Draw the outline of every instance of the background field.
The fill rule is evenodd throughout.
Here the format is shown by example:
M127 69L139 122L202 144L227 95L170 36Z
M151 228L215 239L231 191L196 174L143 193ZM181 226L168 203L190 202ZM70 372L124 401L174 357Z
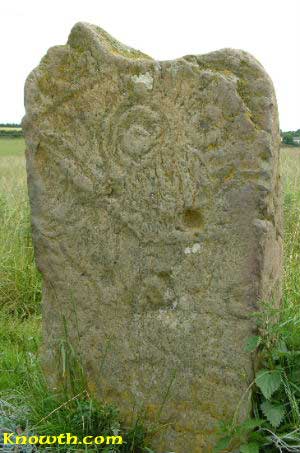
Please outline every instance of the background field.
M0 126L0 131L3 130L8 131L13 130L17 131L15 130L20 131L21 129L21 127L4 126L3 126Z
M20 137L21 138L0 138L0 159L1 157L10 156L17 156L19 157L19 161L23 167L24 169L24 149L25 147L24 143L24 139ZM1 158L1 163L0 170L2 176L2 166L6 164L5 163ZM18 162L16 159L16 164L18 167ZM12 167L11 166L13 172L13 166ZM12 164L13 165L13 161Z
M31 240L25 166L23 138L10 139L0 138L0 280L0 353L1 359L0 374L0 429L1 417L5 417L5 423L12 423L11 429L16 429L15 420L24 417L24 406L30 415L31 420L35 421L53 410L57 401L53 401L50 396L44 398L47 391L41 382L43 378L39 369L37 353L40 342L40 332L41 318L40 311L41 289L41 279L35 265ZM300 320L300 148L281 148L284 210L284 284L283 301L275 331L266 335L269 350L267 360L271 369L277 370L279 363L286 376L290 370L294 377L294 365L285 365L286 358L274 357L270 344L275 347L279 340L284 342L287 353L299 356L300 342L299 328ZM298 430L300 444L300 360L296 366L297 375L288 393L276 398L285 398L285 424L282 429L288 431ZM44 428L48 432L66 428L66 417L73 428L69 410L60 420L49 418ZM22 416L10 415L7 420L7 412L1 405L7 400L17 412L22 407ZM103 423L115 423L114 417L109 413ZM274 452L279 450L267 447L263 451ZM129 451L147 451L147 450L127 450ZM64 429L60 432L68 432Z

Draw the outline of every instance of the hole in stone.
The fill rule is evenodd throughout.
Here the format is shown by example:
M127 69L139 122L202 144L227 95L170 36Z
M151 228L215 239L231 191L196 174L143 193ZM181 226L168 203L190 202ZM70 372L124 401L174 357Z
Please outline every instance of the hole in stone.
M195 230L199 230L203 228L204 220L203 222L203 217L202 213L198 210L186 209L183 215L183 220L184 224L187 228Z

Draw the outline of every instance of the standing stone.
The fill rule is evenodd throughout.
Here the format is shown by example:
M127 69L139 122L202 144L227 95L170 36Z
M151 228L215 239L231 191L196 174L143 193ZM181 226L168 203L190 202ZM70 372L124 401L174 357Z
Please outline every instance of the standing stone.
M89 386L102 400L116 402L125 421L142 410L149 424L158 420L168 426L152 440L157 452L196 453L211 451L218 422L232 416L238 402L253 378L253 355L244 351L246 339L256 333L255 319L251 315L260 308L262 299L280 301L281 249L280 188L278 162L279 142L277 106L272 83L262 67L253 57L242 51L227 49L200 56L188 56L172 61L159 62L118 42L97 26L79 23L74 26L66 45L51 48L27 80L25 90L26 115L23 124L27 147L26 157L36 259L43 278L44 364L50 380L55 378L58 366L56 352L63 333L63 319L67 320L70 340L83 359ZM250 409L245 401L241 417Z

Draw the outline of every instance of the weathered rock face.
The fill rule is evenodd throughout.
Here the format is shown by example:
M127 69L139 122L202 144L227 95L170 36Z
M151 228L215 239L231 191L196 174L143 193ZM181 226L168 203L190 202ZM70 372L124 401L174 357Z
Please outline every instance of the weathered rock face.
M26 114L23 124L27 146L27 167L33 231L37 263L43 275L44 359L50 376L56 374L55 351L63 330L62 319L67 319L71 340L82 355L90 386L102 398L116 403L127 421L135 413L143 409L149 422L159 420L170 425L153 441L158 452L195 453L211 451L217 421L231 416L253 376L252 357L244 351L245 340L255 333L255 320L248 316L260 307L260 299L280 301L281 231L278 164L279 142L277 108L272 83L258 62L245 52L227 49L200 56L189 56L173 61L158 62L117 42L98 27L80 23L72 29L67 45L52 48L28 78L25 91Z

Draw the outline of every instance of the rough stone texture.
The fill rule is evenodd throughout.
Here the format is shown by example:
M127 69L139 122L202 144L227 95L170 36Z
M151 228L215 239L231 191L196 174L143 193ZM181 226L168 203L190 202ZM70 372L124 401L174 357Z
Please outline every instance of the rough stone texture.
M26 114L23 125L27 146L27 168L36 259L43 276L44 360L48 374L54 378L57 370L55 351L62 332L62 318L67 318L71 340L82 355L90 386L100 398L117 403L125 420L130 420L133 414L143 410L149 422L159 420L170 425L153 440L157 452L195 453L211 451L217 421L232 415L239 400L253 377L253 357L244 351L245 340L255 333L255 320L248 316L260 307L260 299L280 301L281 255L281 230L278 158L279 144L277 105L271 81L259 63L246 52L227 49L200 56L189 56L172 61L158 62L139 52L122 45L96 26L80 23L72 29L67 45L51 48L27 80L25 91ZM244 404L244 415L249 408Z

